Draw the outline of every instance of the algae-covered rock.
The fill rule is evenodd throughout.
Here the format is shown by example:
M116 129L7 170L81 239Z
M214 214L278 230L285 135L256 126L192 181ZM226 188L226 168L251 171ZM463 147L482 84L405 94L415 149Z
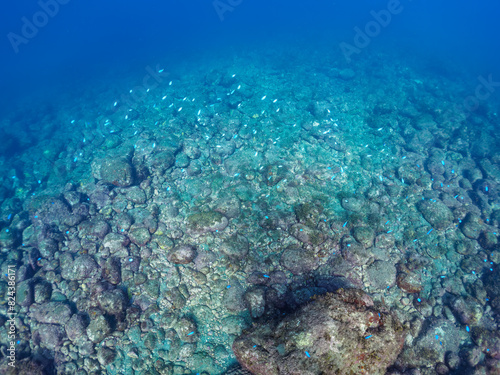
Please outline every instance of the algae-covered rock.
M453 215L450 209L440 201L436 200L428 200L419 201L417 205L418 209L425 219L433 227L437 229L443 229L447 227L452 223L453 219Z
M309 203L305 203L294 206L294 212L299 222L304 224L310 227L314 227L318 224L320 216L323 210L321 206Z
M304 375L331 374L345 375L366 373L372 375L385 374L387 367L394 363L404 344L404 332L396 317L392 314L374 309L372 299L362 291L354 289L341 289L337 292L327 294L317 298L281 320L267 321L261 325L256 325L233 342L233 350L240 364L255 375L299 374Z
M319 266L319 262L317 257L314 251L310 250L294 245L289 245L283 252L281 256L280 263L287 269L295 275L305 274L314 270Z
M289 233L298 240L306 244L310 244L315 246L319 245L324 242L326 238L321 231L311 228L305 225L297 224L290 227Z
M60 261L61 269L61 275L64 279L71 280L77 280L94 279L99 276L100 270L96 262L92 256L85 254L78 256L73 260L72 254L66 254L66 256L62 257Z
M368 248L372 246L374 241L375 235L374 231L369 227L355 227L352 232L353 233L353 237L366 248Z
M182 244L175 247L169 251L167 258L170 262L177 264L186 264L192 261L196 256L196 250L192 245Z
M111 331L111 327L106 319L103 315L98 315L92 319L89 325L86 330L88 338L94 343L98 343L102 341Z
M226 239L220 246L219 250L230 257L236 259L243 259L247 254L249 250L249 244L248 239L244 236L238 233L237 233Z
M0 232L0 248L11 248L15 245L16 239L16 237L13 231L8 228L3 228Z
M151 235L147 228L141 227L137 228L133 228L130 232L129 235L131 242L132 242L139 246L143 246L150 241L151 237Z
M126 187L132 185L134 182L134 172L133 168L129 162L123 158L118 158L114 159L104 159L93 163L92 168L94 177L106 183L121 187Z
M228 220L225 216L218 212L214 211L205 212L197 213L192 215L187 218L187 226L189 231L192 232L202 234L204 233L220 231L226 228L228 224Z
M346 197L341 200L341 205L345 210L355 212L360 212L365 202L364 199L360 198L352 197Z
M462 222L460 228L463 234L467 237L471 239L478 239L481 234L483 227L480 216L475 215L469 213Z

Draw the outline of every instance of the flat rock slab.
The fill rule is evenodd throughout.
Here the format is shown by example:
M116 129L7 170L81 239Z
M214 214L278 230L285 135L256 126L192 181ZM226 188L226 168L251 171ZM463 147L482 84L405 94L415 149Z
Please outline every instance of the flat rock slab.
M188 232L192 233L203 234L211 232L221 231L226 228L228 224L228 220L225 216L218 212L214 211L207 212L197 213L192 215L187 218L187 226Z

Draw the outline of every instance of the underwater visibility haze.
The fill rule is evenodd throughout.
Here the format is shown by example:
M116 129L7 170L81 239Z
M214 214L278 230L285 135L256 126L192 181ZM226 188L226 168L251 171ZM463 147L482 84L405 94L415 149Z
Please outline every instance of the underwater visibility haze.
M152 0L146 1L21 0L4 2L1 17L0 112L0 374L249 375L500 375L500 68L500 5L495 2L405 0L349 1Z

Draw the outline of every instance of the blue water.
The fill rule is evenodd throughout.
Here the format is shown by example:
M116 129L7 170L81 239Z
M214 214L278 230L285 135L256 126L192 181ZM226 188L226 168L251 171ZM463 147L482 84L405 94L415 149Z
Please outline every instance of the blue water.
M297 40L312 45L325 41L317 48L339 50L339 41L352 42L355 35L353 28L357 26L363 29L373 18L369 11L380 12L388 7L388 1L353 4L343 1L306 3L289 1L278 1L271 3L250 1L216 2L205 1L177 2L150 1L147 5L131 2L106 2L90 1L83 3L72 0L60 3L47 2L51 14L47 16L40 3L34 1L10 2L3 13L1 25L2 103L16 103L35 94L43 97L49 92L53 95L64 95L72 88L82 87L86 82L105 79L115 72L149 64L160 59L170 61L199 54L216 54L234 48L246 48L266 42L289 43ZM498 72L499 52L498 24L495 19L499 12L498 5L493 2L472 3L465 1L452 2L410 1L399 1L398 14L392 14L388 25L382 28L368 48L374 51L378 48L405 48L423 57L447 58L450 62L466 67L474 75ZM40 27L23 29L23 16L29 22L35 21Z
M24 271L18 283L44 280L59 292L35 298L38 304L59 300L87 318L106 315L112 331L126 332L111 344L96 339L94 347L111 347L117 357L96 367L109 374L142 374L161 358L169 374L174 365L188 373L221 374L238 363L231 342L254 324L264 324L296 310L313 295L333 292L340 286L362 288L379 304L399 313L402 321L422 323L424 330L412 329L414 342L408 342L395 369L446 366L451 374L469 374L474 370L499 368L500 346L498 336L500 287L497 282L500 242L500 4L493 2L406 0L349 1L151 0L142 3L129 1L25 0L3 4L0 19L0 266ZM72 372L78 362L53 353L71 335L62 333L60 340L33 324L17 343L19 361L44 353L47 369ZM71 263L89 256L105 271L101 280L85 275L71 280ZM115 313L101 298L108 290L118 291L128 311ZM265 307L251 304L247 295L265 287ZM196 248L196 259L186 251L173 251L185 243ZM315 361L315 347L301 347L308 360ZM18 303L33 312L35 301L28 297ZM477 363L466 359L474 351L482 353ZM373 263L384 264L383 276L375 273ZM126 238L119 246L109 238L110 234ZM110 266L111 259L120 259L120 272ZM456 367L446 353L461 356ZM6 304L0 301L0 317L7 315Z

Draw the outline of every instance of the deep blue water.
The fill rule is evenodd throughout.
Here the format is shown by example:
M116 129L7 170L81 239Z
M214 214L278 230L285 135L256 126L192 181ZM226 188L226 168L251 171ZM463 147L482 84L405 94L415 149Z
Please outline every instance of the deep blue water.
M23 0L5 2L0 18L1 52L1 102L14 104L37 93L47 99L47 94L56 95L90 80L106 77L113 71L143 66L159 59L174 61L195 52L215 53L230 48L243 48L272 40L301 40L313 45L321 39L327 44L330 38L332 49L339 49L338 40L353 42L355 26L362 28L373 18L369 11L379 12L388 7L389 1L316 1L312 2L292 1L252 1L246 0L230 1L169 1L151 0L144 3L128 1L84 1L68 0L54 7L53 1L40 2ZM495 2L400 0L400 10L373 40L369 47L374 50L387 46L395 48L405 47L425 57L433 56L442 57L470 69L472 75L487 74L500 75L500 28L497 17L500 13L500 5ZM40 26L35 36L31 30L23 30L24 18L32 23L34 15ZM45 9L40 5L45 3L53 14L46 17L37 13ZM11 32L24 39L20 42L8 40ZM324 43L317 48L326 48Z

